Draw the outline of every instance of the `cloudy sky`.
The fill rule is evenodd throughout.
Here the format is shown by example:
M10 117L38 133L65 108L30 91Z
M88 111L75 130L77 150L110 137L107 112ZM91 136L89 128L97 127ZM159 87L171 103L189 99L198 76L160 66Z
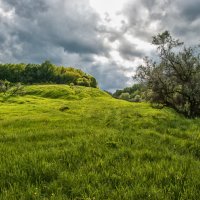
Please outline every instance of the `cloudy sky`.
M172 35L190 43L199 42L200 24L200 0L98 0L0 0L0 62L3 63L40 63L47 59L57 65L74 66L83 70L95 76L98 81L101 88L112 91L132 84L132 76L136 67L141 63L144 56L153 56L155 51L154 47L150 44L153 35L166 30L170 31Z

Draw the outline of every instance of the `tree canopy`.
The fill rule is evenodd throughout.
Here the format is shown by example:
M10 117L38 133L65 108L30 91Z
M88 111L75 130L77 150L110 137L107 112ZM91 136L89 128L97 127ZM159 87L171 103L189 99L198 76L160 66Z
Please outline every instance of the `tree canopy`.
M166 31L153 37L152 43L157 46L157 52L160 60L156 62L148 58L144 58L145 64L138 67L135 78L141 82L146 85L150 92L150 100L156 103L160 103L164 105L169 106L175 109L179 112L189 117L200 116L200 56L198 47L186 47L183 42L173 38L168 31Z
M53 65L50 61L46 61L41 64L23 64L25 63L17 64L0 64L0 80L5 80L9 81L13 83L21 82L26 84L43 83L47 83L68 84L72 83L75 85L80 85L90 87L97 87L97 82L95 78L85 73L79 69L77 69L70 67L66 67L60 66L60 67Z

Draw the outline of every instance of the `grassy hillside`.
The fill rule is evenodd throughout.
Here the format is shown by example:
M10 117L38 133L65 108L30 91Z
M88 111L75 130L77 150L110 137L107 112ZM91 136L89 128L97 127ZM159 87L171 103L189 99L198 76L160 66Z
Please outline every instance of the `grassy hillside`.
M200 191L200 119L191 120L186 119L169 109L155 110L145 103L132 103L120 100L114 99L107 94L95 88L77 87L71 87L63 85L52 85L46 86L29 86L25 88L27 95L20 97L13 97L5 101L1 98L0 105L0 199L7 199L11 200L18 199L53 199L57 200L66 199L142 199L199 199Z

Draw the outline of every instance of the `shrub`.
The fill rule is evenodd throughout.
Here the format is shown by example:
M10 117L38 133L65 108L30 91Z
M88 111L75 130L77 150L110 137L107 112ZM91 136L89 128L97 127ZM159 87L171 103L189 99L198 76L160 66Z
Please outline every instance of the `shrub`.
M130 95L127 91L126 93L122 93L119 97L121 99L125 100L129 100L130 99Z
M16 95L20 95L24 94L23 85L22 87L21 83L13 84L8 81L4 81L0 80L0 93L3 93L4 97L7 96L7 97Z

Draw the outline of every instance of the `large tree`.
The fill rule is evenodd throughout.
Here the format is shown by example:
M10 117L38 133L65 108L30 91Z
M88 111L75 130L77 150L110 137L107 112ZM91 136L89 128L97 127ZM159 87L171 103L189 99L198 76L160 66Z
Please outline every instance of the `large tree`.
M138 67L135 78L136 78L147 85L151 92L151 101L154 102L169 106L189 117L200 116L200 63L199 48L195 47L186 47L183 42L180 41L173 38L168 31L166 31L153 37L152 43L157 46L157 50L159 58L159 61L155 62L148 58L144 58L145 64Z

